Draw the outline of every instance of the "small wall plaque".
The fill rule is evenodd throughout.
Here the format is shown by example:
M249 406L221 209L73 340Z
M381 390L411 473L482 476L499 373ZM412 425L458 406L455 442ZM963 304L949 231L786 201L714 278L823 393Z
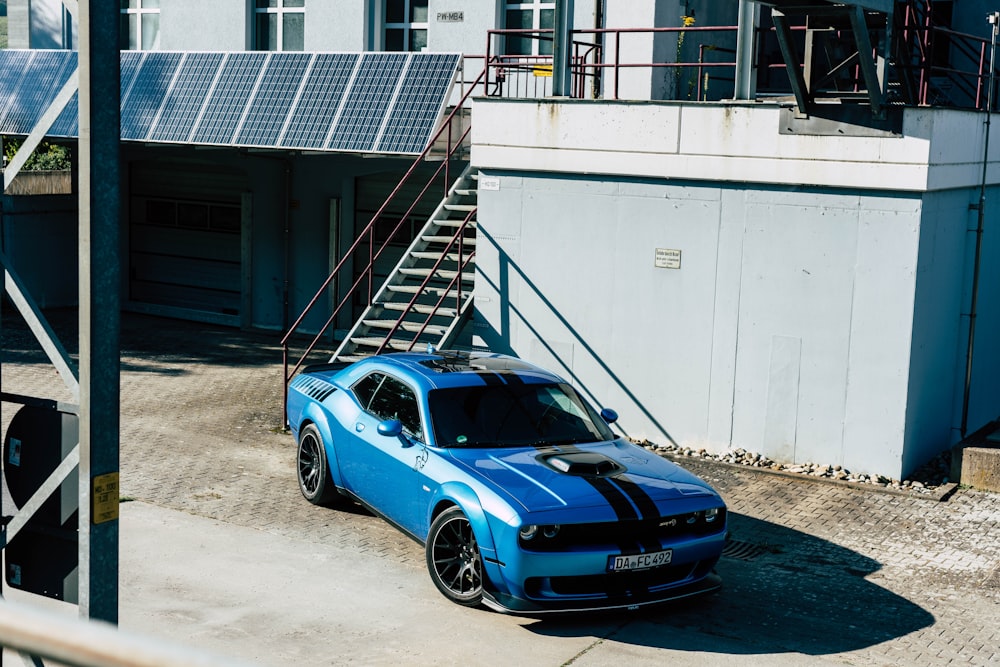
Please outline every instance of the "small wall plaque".
M654 265L656 268L677 269L681 269L681 250L677 249L655 248L655 254Z

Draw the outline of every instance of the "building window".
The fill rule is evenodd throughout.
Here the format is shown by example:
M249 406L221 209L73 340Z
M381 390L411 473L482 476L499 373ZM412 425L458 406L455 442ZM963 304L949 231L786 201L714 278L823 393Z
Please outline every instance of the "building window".
M131 50L154 50L159 48L160 35L159 30L161 0L120 0L120 40L121 48Z
M554 27L555 0L526 0L518 2L507 1L505 7L506 11L505 26L508 30L528 29L533 30L550 29ZM541 40L531 37L507 36L506 41L506 54L511 55L553 55L552 34L547 34Z
M427 46L428 22L428 0L386 0L385 11L385 51L423 51Z
M304 42L305 0L255 0L255 49L265 51L304 51Z

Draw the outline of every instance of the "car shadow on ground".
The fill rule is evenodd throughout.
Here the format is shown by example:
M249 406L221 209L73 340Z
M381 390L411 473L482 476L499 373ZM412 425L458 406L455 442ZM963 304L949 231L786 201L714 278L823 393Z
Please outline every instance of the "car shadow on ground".
M933 624L934 616L917 605L867 579L882 567L877 561L823 539L744 515L729 515L730 541L717 569L723 580L723 589L716 594L635 612L545 619L525 626L535 634L557 636L596 636L612 641L656 648L738 654L797 652L809 655L827 655L862 649L902 636Z

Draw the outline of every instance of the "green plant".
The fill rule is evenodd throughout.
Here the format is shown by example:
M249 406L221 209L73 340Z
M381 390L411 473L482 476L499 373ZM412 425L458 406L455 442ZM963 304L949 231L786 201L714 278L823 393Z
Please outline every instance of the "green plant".
M71 155L69 147L42 141L33 153L27 160L22 168L27 171L40 171L67 170L71 168ZM21 146L22 141L4 137L3 142L4 159L9 163Z

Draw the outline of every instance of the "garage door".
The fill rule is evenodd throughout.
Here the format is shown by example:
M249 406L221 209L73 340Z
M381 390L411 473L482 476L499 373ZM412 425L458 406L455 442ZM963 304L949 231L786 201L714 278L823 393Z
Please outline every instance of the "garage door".
M132 309L170 316L239 326L242 302L242 213L239 187L213 187L208 193L203 183L192 182L191 175L179 176L176 168L166 179L162 165L133 168L129 232L128 304ZM218 173L210 180L215 186L235 184L220 182Z

